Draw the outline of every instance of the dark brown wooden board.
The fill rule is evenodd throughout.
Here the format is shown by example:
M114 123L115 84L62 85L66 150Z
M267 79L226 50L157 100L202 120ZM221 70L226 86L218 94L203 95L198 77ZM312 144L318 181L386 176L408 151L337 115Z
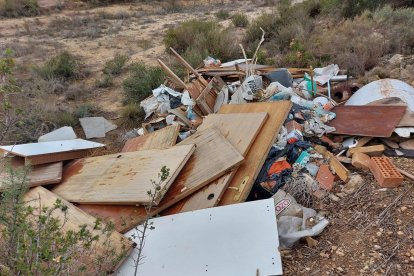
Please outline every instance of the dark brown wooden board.
M368 105L366 106L340 106L336 107L331 111L336 114L336 118L329 123L328 125L336 128L335 134L366 136L379 137L390 137L404 115L406 110L406 106L372 105Z

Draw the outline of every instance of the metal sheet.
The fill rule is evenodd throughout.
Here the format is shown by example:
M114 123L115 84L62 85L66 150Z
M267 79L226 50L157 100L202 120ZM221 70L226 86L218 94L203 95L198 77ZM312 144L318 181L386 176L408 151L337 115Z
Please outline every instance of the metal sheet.
M402 81L394 79L384 79L372 82L364 86L355 93L344 105L365 105L372 102L387 98L394 97L400 98L403 102L407 103L409 110L413 112L414 110L414 88L408 84Z
M47 142L33 143L16 145L6 146L0 146L0 149L14 154L19 156L28 157L56 153L90 149L102 147L106 145L98 143L85 140L81 139L73 139L71 140L53 141Z
M390 137L392 133L405 113L406 107L404 106L340 106L333 109L332 112L336 113L336 118L327 125L337 128L333 133L340 134L379 137Z
M281 257L278 248L279 244L274 203L273 199L257 201L213 208L158 218L151 220L154 229L148 232L143 250L144 260L138 268L138 275L145 276L161 275L178 276L188 275L243 276L259 275L282 275ZM135 250L121 266L116 275L134 275L134 260L138 251ZM133 236L137 230L133 229L125 235L136 241Z

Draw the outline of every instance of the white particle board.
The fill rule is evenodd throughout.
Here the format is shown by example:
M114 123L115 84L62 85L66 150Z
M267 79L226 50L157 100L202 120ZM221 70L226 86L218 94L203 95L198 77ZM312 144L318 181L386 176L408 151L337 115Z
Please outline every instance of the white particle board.
M274 203L273 199L263 200L200 210L152 219L154 229L148 231L143 252L145 258L138 268L138 275L143 276L163 275L176 276L194 275L221 276L255 276L258 270L260 276L273 275L283 275L281 257L278 248L279 244ZM134 275L134 261L137 255L136 248L118 270L117 275L125 276ZM133 229L124 235L130 237L133 241L138 242L133 236L137 230Z
M12 153L19 156L27 157L41 155L63 152L91 149L97 148L106 146L102 144L81 139L72 139L70 140L54 141L35 143L24 144L7 146L0 146L1 150Z

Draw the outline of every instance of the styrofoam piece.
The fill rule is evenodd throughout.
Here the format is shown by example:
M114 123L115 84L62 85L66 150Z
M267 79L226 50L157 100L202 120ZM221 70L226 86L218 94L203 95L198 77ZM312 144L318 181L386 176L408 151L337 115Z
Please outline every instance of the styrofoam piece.
M54 141L35 143L24 144L7 146L0 146L0 149L20 156L27 157L54 153L90 149L102 147L106 145L98 143L85 140L81 139L71 139L73 140Z
M38 142L42 142L55 141L67 140L76 139L77 137L72 127L66 126L60 128L41 136L38 138Z
M138 275L142 276L165 275L173 276L194 275L235 276L246 276L257 275L258 270L260 275L279 275L283 274L280 254L278 250L279 244L274 201L273 199L262 200L195 211L157 218L150 220L154 229L148 230L142 254L146 257L138 267ZM136 248L118 270L117 275L134 275L137 251ZM133 241L138 242L136 237L137 230L133 229L124 235L130 237Z
M104 138L106 133L117 128L117 126L113 124L104 118L102 117L85 117L79 119L84 132L87 139L94 138Z

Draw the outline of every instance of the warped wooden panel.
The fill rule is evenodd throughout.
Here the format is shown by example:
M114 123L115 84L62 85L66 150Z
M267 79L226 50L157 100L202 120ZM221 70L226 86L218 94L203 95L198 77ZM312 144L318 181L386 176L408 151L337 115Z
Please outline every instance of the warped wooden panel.
M356 106L347 105L335 107L332 111L336 114L336 118L327 124L337 129L332 133L340 134L377 137L390 137L397 126L403 117L406 111L406 106L394 105L396 106L388 105L376 105Z
M162 149L169 148L175 145L177 140L180 126L176 125L172 125L161 129L145 135L130 139L126 142L121 152L130 152L140 150Z
M214 127L220 130L221 134L244 156L246 155L260 130L264 124L268 116L266 112L260 113L248 113L226 114L211 114L204 118L202 125L199 126L198 131L201 131L210 127ZM163 215L175 214L183 212L197 210L216 206L235 173L236 173L237 168L229 173L214 181L195 193L183 199L168 209L160 213Z
M168 208L185 197L195 192L214 180L222 176L244 161L242 156L218 130L214 128L209 128L196 133L177 145L192 144L196 145L195 151L158 206L149 211L149 215L153 216ZM145 220L147 213L144 206L114 206L112 209L111 206L99 206L89 207L84 205L80 207L87 212L95 214L99 213L102 217L111 219L115 224L117 229L121 232L126 232L138 224Z
M244 113L248 113L267 112L269 116L253 143L245 158L245 161L240 165L238 169L220 200L219 205L225 205L243 202L246 200L257 177L266 159L272 145L275 141L279 132L280 128L283 124L291 108L292 104L290 101L279 101L277 102L267 102L257 103L239 104L223 105L218 113L221 114Z
M79 203L85 203L128 204L148 204L152 201L147 192L154 189L153 185L151 181L157 181L161 167L165 166L170 169L170 174L163 184L167 191L196 148L192 144L188 144L184 146L177 146L167 149L160 150L160 149L130 152L93 157L82 159L75 164L71 166L71 172L67 172L68 178L64 182L53 189L55 193L69 201ZM163 189L154 201L157 205L166 192Z
M67 206L67 213L65 217L62 211L58 209L53 212L53 217L59 219L63 225L62 230L63 232L74 231L78 231L82 225L86 225L88 230L92 232L93 235L98 235L99 239L94 245L94 249L90 252L85 252L80 260L90 269L90 264L99 257L110 257L112 258L119 257L119 263L111 264L104 269L107 271L112 271L116 269L129 254L132 249L132 242L122 235L117 232L107 233L104 236L101 231L94 228L96 219L55 194L42 187L37 187L30 190L25 194L23 199L26 203L28 205L32 206L37 213L39 206L52 208L57 200L61 200L63 204ZM64 223L63 222L64 217L66 219Z
M60 183L62 179L63 162L59 162L55 163L36 165L31 167L29 172L27 176L27 183L28 187L33 187L43 185L53 184ZM15 156L9 159L11 167L15 169L24 169L24 158L17 156ZM5 181L7 184L7 179L9 178L9 174L4 168L0 168L0 191L4 190ZM0 167L7 166L0 163Z

